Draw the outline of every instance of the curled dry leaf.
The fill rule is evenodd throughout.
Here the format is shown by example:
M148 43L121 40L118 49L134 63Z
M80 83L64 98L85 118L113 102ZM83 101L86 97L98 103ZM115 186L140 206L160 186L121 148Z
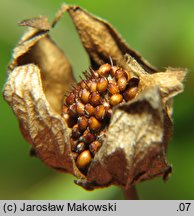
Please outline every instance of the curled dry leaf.
M172 98L183 90L183 82L186 70L169 68L164 72L159 72L134 51L129 48L110 24L90 14L79 7L64 5L58 13L50 26L46 17L38 17L23 21L19 24L29 27L13 52L13 58L8 68L8 78L5 85L3 94L5 99L12 108L19 121L21 131L28 142L32 145L33 153L49 166L58 170L71 173L77 177L76 183L89 190L100 187L104 187L113 184L128 188L132 185L143 180L150 179L156 176L161 176L165 179L172 170L166 159L167 145L172 134ZM53 41L48 34L65 12L69 13L76 27L83 45L91 60L91 69L84 73L85 79L76 84L70 64L63 52Z

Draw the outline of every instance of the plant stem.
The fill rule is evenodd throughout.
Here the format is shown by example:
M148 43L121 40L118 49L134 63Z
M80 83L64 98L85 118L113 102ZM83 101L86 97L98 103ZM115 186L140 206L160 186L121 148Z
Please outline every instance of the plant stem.
M123 189L125 199L128 200L138 200L139 199L138 196L135 186L130 187L129 189L125 190Z

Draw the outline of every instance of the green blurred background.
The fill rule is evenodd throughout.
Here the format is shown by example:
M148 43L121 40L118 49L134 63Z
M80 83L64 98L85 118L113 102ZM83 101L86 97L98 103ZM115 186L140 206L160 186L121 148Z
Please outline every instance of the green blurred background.
M140 199L194 199L194 126L194 77L193 73L194 69L194 1L187 0L183 1L172 0L157 1L151 0L143 1L121 0L117 1L105 0L87 1L81 0L75 1L67 0L66 3L79 5L96 15L109 21L122 35L130 46L137 50L148 60L162 71L167 66L188 68L190 72L185 83L185 92L175 98L174 105L174 135L169 145L168 154L168 160L173 166L173 173L169 180L165 183L159 178L139 184L137 188ZM5 102L0 94L0 199L123 199L122 191L116 187L112 187L105 189L101 189L89 192L75 185L73 182L74 177L66 174L58 173L47 167L38 159L29 157L29 152L30 146L24 139L21 134L18 127L18 123L9 106ZM61 0L50 1L42 0L0 0L0 84L1 90L6 77L6 68L11 56L12 50L26 28L16 26L20 20L39 15L47 15L51 21L63 1ZM76 32L69 17L66 14L52 33L54 38L57 42L62 47L72 63L75 73L79 73L88 68L89 64L87 56L81 45Z

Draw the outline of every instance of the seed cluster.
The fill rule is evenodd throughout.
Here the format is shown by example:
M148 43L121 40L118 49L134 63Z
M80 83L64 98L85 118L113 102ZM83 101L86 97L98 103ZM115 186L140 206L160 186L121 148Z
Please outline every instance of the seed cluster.
M70 140L71 144L71 148L73 156L78 168L85 174L89 165L96 153L98 151L102 144L100 137L105 130L109 123L112 113L112 107L118 105L124 101L128 101L135 97L137 93L138 87L138 79L132 78L130 73L123 69L117 66L112 66L109 64L102 64L98 70L94 71L92 69L84 74L86 79L77 84L77 86L66 96L65 103L63 107L63 116L67 123L68 127L72 128Z

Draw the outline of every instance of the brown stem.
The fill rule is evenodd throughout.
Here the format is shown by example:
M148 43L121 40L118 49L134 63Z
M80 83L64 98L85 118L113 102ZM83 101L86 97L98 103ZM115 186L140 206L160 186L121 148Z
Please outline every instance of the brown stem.
M127 190L123 189L125 199L128 200L138 200L139 199L138 196L135 186L133 186L128 189Z

